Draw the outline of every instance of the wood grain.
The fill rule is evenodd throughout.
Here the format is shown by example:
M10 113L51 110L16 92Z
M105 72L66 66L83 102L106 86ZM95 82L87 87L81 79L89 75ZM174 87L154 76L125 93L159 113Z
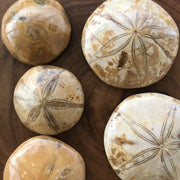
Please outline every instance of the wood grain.
M85 109L82 117L78 124L73 128L71 130L56 136L55 137L65 142L80 152L84 159L86 164L87 180L117 180L119 179L110 166L107 160L104 149L103 138L104 129L109 118L116 106L125 98L133 94L144 92L160 92L174 97L180 99L180 75L179 71L180 67L180 50L173 66L167 76L157 83L151 86L145 88L129 90L123 90L111 87L100 81L87 64L82 53L81 46L81 35L84 24L89 16L103 0L59 0L65 9L69 17L72 28L72 34L70 43L67 49L55 60L50 64L65 68L75 74L82 84L85 94ZM11 153L24 141L32 137L38 135L25 128L16 115L14 108L12 95L16 84L20 78L31 66L26 65L19 62L13 58L2 43L0 40L0 123L0 179L2 179L3 170L6 162ZM156 0L160 5L166 9L175 20L180 30L180 5L179 0ZM0 0L0 21L7 8L16 0Z

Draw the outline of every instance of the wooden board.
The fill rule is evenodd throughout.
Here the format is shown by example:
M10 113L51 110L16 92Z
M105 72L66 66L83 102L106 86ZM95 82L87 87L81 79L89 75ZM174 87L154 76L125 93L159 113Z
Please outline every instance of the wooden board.
M55 60L50 64L68 69L76 75L82 84L85 94L85 109L82 117L77 125L69 131L55 136L57 138L65 142L73 147L82 154L86 164L87 180L117 180L119 179L113 171L106 158L103 142L103 135L106 124L111 114L117 105L125 98L133 94L144 92L160 92L174 97L180 99L180 50L172 68L165 78L159 82L151 86L145 88L129 90L123 90L111 87L100 81L90 68L84 58L81 48L81 36L83 27L86 21L89 16L103 0L59 0L66 10L70 20L72 28L72 35L70 43L67 49ZM13 102L13 92L16 84L21 76L31 67L19 62L12 57L1 41L0 42L0 179L2 179L3 171L6 161L10 155L21 143L34 136L38 135L25 128L18 118L14 109ZM155 0L168 11L175 20L180 30L180 4L179 0ZM0 21L7 8L16 0L0 0Z

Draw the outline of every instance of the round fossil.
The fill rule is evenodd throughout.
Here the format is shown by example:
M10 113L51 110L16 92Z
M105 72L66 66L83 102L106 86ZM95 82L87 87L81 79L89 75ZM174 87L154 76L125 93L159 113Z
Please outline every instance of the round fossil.
M14 103L15 109L20 119L26 127L37 133L44 134L54 135L67 130L74 126L80 118L82 114L84 106L84 96L83 91L81 85L77 79L73 74L66 70L61 68L45 65L47 66L39 66L32 68L23 75L16 86L14 93Z
M65 11L61 5L57 1L53 0L18 0L8 9L3 18L1 31L2 39L4 43L10 52L15 58L24 63L31 65L45 64L51 61L57 57L67 46L69 42L70 37L71 29L68 18Z
M12 154L9 158L6 164L4 171L3 179L6 180L36 180L34 179L41 180L81 180L85 180L85 167L84 162L80 154L75 150L71 147L64 143L54 138L49 137L45 136L39 136L30 139L25 142L18 147Z
M82 48L86 59L90 66L101 80L112 86L123 88L138 88L147 86L158 81L164 77L172 65L177 54L179 43L179 34L177 26L172 18L161 6L150 0L108 0L96 9L87 21L83 31L82 40Z
M147 93L133 96L128 98L119 105L113 113L109 120L105 130L104 141L107 157L112 167L119 177L123 180L179 180L180 178L180 105L180 101L171 97L165 95L154 93Z

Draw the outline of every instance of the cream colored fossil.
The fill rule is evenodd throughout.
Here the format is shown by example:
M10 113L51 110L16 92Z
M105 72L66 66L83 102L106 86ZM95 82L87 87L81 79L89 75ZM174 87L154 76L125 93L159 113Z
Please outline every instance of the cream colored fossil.
M180 101L171 97L165 95L153 93L146 93L133 96L128 98L118 106L110 118L106 127L104 137L104 141L107 157L113 169L122 180L168 180L180 180L180 105Z
M86 59L90 66L101 80L112 86L123 88L137 88L147 86L158 81L164 77L172 65L177 53L179 45L179 32L176 24L172 18L161 6L150 0L109 0L105 2L94 11L87 21L83 31L82 40L82 48Z
M14 94L14 105L17 113L20 119L26 127L38 133L43 134L47 134L51 135L59 133L67 130L74 126L78 121L82 115L84 104L84 96L83 91L81 85L77 79L73 74L68 71L64 69L52 66L38 66L33 68L31 68L28 72L27 71L19 81L15 89Z
M71 147L64 143L54 138L49 137L45 136L38 136L28 140L19 146L12 154L9 158L6 164L4 171L3 180L61 180L85 180L85 167L84 162L80 154L75 150Z

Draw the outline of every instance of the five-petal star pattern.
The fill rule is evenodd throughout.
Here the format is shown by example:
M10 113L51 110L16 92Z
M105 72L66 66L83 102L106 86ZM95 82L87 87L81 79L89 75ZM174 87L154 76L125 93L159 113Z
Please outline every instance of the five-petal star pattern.
M136 166L139 166L151 160L157 156L160 157L161 165L162 163L162 168L169 178L173 179L177 179L177 172L175 164L173 159L171 155L171 151L176 150L180 150L180 141L178 140L171 140L171 136L175 122L175 118L174 118L176 110L176 106L175 103L173 103L167 115L167 118L164 120L161 128L160 137L158 138L154 133L139 122L135 121L132 119L128 117L129 116L122 112L117 113L117 118L121 117L122 120L128 125L135 135L142 139L142 140L146 142L151 146L134 155L128 160L121 164L118 170L122 171L127 170Z
M40 102L39 103L40 105L33 107L29 113L27 119L26 124L32 123L33 122L37 120L41 113L43 113L43 115L49 127L50 127L57 132L60 132L60 127L51 111L51 109L55 109L60 110L74 108L82 108L85 106L82 104L80 104L72 102L62 99L51 99L51 96L55 89L57 85L59 78L60 74L57 74L51 78L44 86L42 90Z
M102 47L92 56L97 58L96 59L95 61L115 55L117 53L121 52L121 56L125 51L124 50L130 43L131 45L131 54L132 60L138 75L142 81L144 73L146 77L146 75L148 70L148 57L147 48L146 44L145 39L148 39L152 41L158 47L164 52L165 56L169 58L173 58L170 52L165 49L158 41L159 40L165 38L174 38L176 34L166 34L167 29L168 30L174 32L173 28L168 27L164 27L153 22L149 26L147 22L149 18L150 19L151 19L150 15L149 2L148 0L146 1L142 1L137 9L135 23L124 13L117 11L118 16L120 16L126 23L127 21L128 26L127 26L122 22L121 22L105 9L103 14L97 12L95 15L99 16L104 19L105 19L109 22L113 23L118 28L119 28L125 32L123 33L115 36L108 41L104 44L103 43ZM140 45L140 49L141 48L140 52L143 58L144 65L143 72L138 65L137 60L137 41ZM123 44L122 42L118 47L112 48L109 50L117 40L118 41L122 39ZM146 6L145 13L143 13L143 18L142 15L141 8L144 3L146 3ZM153 34L152 31L156 31L157 34ZM94 35L97 40L100 41L95 35ZM126 38L125 42L122 38Z

